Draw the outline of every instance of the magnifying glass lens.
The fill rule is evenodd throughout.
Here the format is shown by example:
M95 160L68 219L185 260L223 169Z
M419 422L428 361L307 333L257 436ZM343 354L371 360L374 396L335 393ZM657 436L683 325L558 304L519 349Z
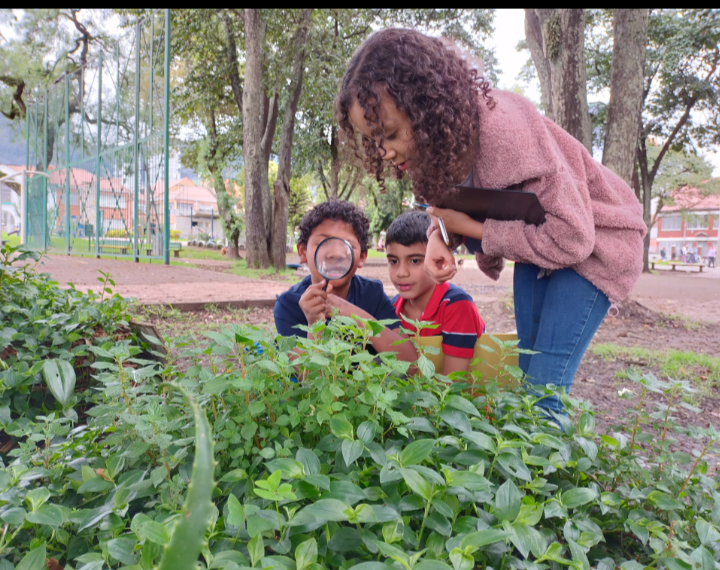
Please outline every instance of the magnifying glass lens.
M340 238L326 238L318 247L315 254L315 264L317 269L321 276L328 280L336 280L341 279L347 275L352 269L354 262L354 253L352 247L347 241Z

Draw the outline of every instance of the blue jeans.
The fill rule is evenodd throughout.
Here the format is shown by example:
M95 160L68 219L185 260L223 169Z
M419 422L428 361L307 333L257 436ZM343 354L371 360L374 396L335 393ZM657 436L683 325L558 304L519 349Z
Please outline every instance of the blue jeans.
M529 383L536 385L554 384L565 389L569 394L576 371L585 352L611 304L607 296L594 285L570 268L555 271L550 275L538 279L539 267L529 264L516 263L514 269L514 297L516 324L521 348L539 351L532 355L519 355L519 366L527 376ZM539 405L555 412L563 413L563 405L558 397L554 396L540 400Z

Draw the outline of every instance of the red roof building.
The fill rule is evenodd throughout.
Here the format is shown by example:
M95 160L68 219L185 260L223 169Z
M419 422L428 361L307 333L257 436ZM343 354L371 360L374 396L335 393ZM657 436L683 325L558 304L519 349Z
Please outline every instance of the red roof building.
M699 189L686 187L675 192L673 196L676 205L664 207L657 222L657 235L651 242L651 251L659 252L665 247L667 259L676 259L680 257L680 250L684 244L689 250L695 249L700 256L705 257L709 244L716 242L714 247L718 250L718 245L720 222L720 195L715 194L706 196Z

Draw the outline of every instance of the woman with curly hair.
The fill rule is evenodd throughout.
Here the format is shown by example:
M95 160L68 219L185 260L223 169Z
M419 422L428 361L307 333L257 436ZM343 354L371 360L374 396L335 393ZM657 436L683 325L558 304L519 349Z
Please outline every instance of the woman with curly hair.
M335 105L339 123L352 146L360 135L365 167L381 183L389 168L399 177L409 174L416 197L436 207L461 186L534 191L546 212L546 222L536 227L520 221L474 220L460 212L434 207L427 209L435 221L430 231L425 267L438 283L453 278L457 266L450 250L463 241L475 255L480 270L496 281L508 258L514 260L514 291L516 324L521 348L537 352L520 356L520 365L532 384L562 386L569 392L579 362L612 303L626 298L641 273L643 240L646 230L641 207L627 183L595 161L582 144L538 112L532 103L515 93L493 90L457 47L413 30L389 29L375 33L360 46L349 64ZM440 216L454 241L449 249L435 230ZM553 396L539 402L548 410L562 413L563 405Z

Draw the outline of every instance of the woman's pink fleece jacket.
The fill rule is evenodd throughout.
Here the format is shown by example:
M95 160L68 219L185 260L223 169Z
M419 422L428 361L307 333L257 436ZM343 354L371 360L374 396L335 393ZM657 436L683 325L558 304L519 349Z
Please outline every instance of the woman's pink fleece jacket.
M490 278L497 280L504 265L504 258L552 269L571 267L601 290L613 301L623 300L630 293L642 270L643 239L647 230L642 218L642 207L629 186L615 174L594 160L583 145L551 121L541 115L530 101L512 92L493 90L490 94L497 103L493 109L488 108L484 100L480 100L480 148L474 171L474 184L479 187L500 189L519 184L521 189L536 193L546 212L546 222L540 226L528 225L520 221L487 220L484 226L482 245L483 253L476 254L478 266Z

